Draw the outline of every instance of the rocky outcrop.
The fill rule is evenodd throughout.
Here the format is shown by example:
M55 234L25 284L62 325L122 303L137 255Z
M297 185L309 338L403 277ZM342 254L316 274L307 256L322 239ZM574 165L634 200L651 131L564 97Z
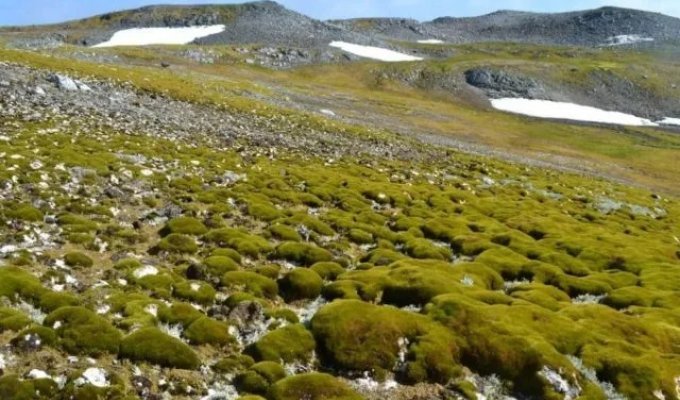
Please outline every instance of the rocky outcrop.
M467 83L484 91L490 98L519 97L533 99L546 99L547 94L542 85L532 78L512 74L506 71L486 68L475 68L465 72L465 77Z

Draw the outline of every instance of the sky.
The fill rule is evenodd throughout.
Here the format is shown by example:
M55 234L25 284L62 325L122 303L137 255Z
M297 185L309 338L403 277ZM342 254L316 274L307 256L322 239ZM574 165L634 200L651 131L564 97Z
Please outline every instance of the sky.
M557 12L579 10L601 7L605 5L643 9L680 17L680 0L487 0L277 0L288 8L319 19L349 18L356 17L406 17L424 21L443 16L453 16L457 17L481 15L501 9L543 12ZM244 1L234 0L0 0L0 26L38 24L61 22L118 10L138 7L151 4L239 3Z

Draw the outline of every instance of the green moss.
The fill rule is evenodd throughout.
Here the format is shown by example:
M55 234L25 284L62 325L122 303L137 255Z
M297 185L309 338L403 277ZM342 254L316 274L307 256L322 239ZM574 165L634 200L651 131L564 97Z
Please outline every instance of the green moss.
M22 312L9 308L2 307L0 310L0 332L7 330L14 331L18 331L31 324L32 322L30 318Z
M404 247L407 254L414 258L421 259L450 260L452 256L451 250L445 247L440 247L436 246L426 239L414 238L406 241Z
M254 359L262 361L274 361L284 363L305 362L309 360L315 348L315 342L311 333L301 324L294 324L277 329L268 333L257 342L247 348L247 353L251 355Z
M48 327L54 327L59 339L59 345L72 354L84 354L96 356L105 353L117 354L122 335L104 318L85 308L74 306L72 307L62 307L51 313L45 318L44 325Z
M272 205L257 201L253 201L248 204L247 211L249 215L263 221L272 221L282 217L282 213Z
M259 236L249 234L246 232L241 230L229 228L221 228L223 229L212 230L206 235L206 239L221 246L226 246L236 250L241 254L253 257L257 257L261 254L266 254L274 250L267 240Z
M179 218L174 218L169 221L168 222L165 228L165 232L168 234L176 234L193 235L197 236L205 234L208 230L202 221L195 218L189 217L177 217Z
M294 262L300 263L301 265L310 266L318 262L331 261L333 257L331 253L324 249L307 243L289 242L285 242L278 246L273 256L278 259L282 259Z
M252 366L245 372L236 376L234 380L234 384L239 391L242 392L257 394L266 394L272 384L286 377L285 371L281 365L275 362L267 361L263 361Z
M192 344L204 345L202 344L208 344L216 346L226 346L236 341L229 332L229 326L222 322L216 321L207 317L200 317L190 324L183 334Z
M143 328L125 337L121 343L120 350L120 356L134 361L143 362L147 362L165 367L184 369L197 369L200 365L200 360L195 352L188 346L181 341L168 335L154 328Z
M368 253L361 261L363 262L370 263L377 266L388 265L393 263L399 260L406 258L403 254L393 250L384 248L378 248Z
M58 217L58 223L65 229L70 232L92 232L98 230L98 224L94 221L82 216L70 213L66 213L62 214Z
M42 212L38 209L28 204L21 204L14 208L10 209L6 212L6 216L11 219L15 219L24 221L29 222L39 222L43 220L44 216Z
M324 298L328 300L343 299L348 299L346 300L354 299L358 300L362 297L358 294L363 285L359 282L347 280L342 280L327 285L322 288L322 294Z
M359 244L370 244L374 242L374 239L372 234L363 230L359 229L351 229L348 233L348 238L353 242Z
M460 367L458 363L458 347L455 339L451 332L433 322L424 316L389 307L378 306L352 300L343 300L334 302L320 309L311 321L311 328L317 343L318 350L325 361L345 370L356 371L374 371L379 374L386 371L391 371L397 362L400 349L399 341L406 337L410 342L402 379L412 382L429 381L445 382L460 373Z
M160 250L175 253L192 254L198 252L198 246L195 240L191 237L186 235L173 233L168 235L159 242L158 247Z
M75 267L89 268L93 266L93 261L90 257L85 254L78 252L71 252L64 255L64 261L68 266Z
M230 258L237 263L241 264L241 255L236 250L228 248L223 248L225 249L215 249L211 254L211 256L222 257L226 257Z
M233 271L225 274L221 280L222 284L227 287L247 292L259 297L274 298L278 295L278 285L274 280L250 271Z
M45 292L41 297L39 303L40 309L48 313L56 310L59 308L69 306L75 306L81 304L81 300L75 295L70 293L64 292Z
M13 300L18 296L26 300L38 300L47 291L40 283L38 279L22 269L14 266L5 266L0 268L0 297L6 297Z
M298 268L289 272L278 282L281 295L288 301L307 299L313 299L319 296L323 285L323 281L317 273L310 269Z
M133 258L125 258L118 261L114 264L114 268L118 270L123 270L132 271L138 268L142 267L142 263L138 260Z
M332 281L338 278L342 274L346 272L344 268L339 264L335 262L319 262L311 266L310 269L315 272L323 279Z
M158 318L162 321L169 324L180 324L186 328L192 323L203 316L203 314L190 304L186 303L174 303L169 307L164 307L159 309Z
M23 330L18 333L16 337L12 339L12 345L17 346L27 335L37 335L40 339L42 345L49 346L56 346L58 339L56 332L52 329L44 326L34 325Z
M274 237L280 240L298 242L302 241L302 239L298 232L293 228L287 225L281 224L276 224L269 228L269 230Z
M231 374L235 373L240 372L251 367L255 362L250 356L241 354L235 354L231 356L224 358L220 360L212 366L213 370L219 373L226 374Z
M202 282L183 281L174 285L174 290L173 295L178 298L194 302L205 305L209 305L213 303L216 295L215 289L209 284Z
M363 398L344 383L331 375L319 373L308 373L286 378L279 381L271 387L268 397L274 400L297 400L301 399L318 400L359 400Z
M279 279L281 268L278 264L267 264L265 265L261 265L254 268L254 271L259 274L271 279L275 280Z
M239 267L236 261L234 261L231 257L223 256L217 256L213 255L205 259L203 263L206 267L209 274L213 276L222 276L227 272L234 271L238 270Z
M7 375L0 378L0 398L4 399L21 400L35 400L40 398L36 396L36 390L32 382L21 380L17 375Z

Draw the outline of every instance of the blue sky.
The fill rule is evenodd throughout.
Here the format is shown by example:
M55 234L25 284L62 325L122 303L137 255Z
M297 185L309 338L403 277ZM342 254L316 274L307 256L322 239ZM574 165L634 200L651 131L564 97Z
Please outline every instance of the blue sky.
M594 8L606 5L643 9L660 12L680 17L680 0L512 0L279 0L279 2L292 9L320 19L378 16L391 17L408 17L426 21L441 16L467 16L480 15L500 9L507 9L555 12ZM0 0L0 25L19 25L57 22L89 16L106 12L151 4L230 3L238 3L243 1L215 0L117 0L113 1L95 0Z

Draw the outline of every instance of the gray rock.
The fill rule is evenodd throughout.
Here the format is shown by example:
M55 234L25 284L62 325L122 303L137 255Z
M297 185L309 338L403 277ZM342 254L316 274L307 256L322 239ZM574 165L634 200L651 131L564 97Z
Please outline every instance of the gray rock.
M540 84L533 79L512 74L505 71L485 68L476 68L465 72L466 83L485 91L489 97L495 98L512 97L519 97L533 99L544 99L546 95L545 90Z
M67 91L78 91L79 87L73 79L67 76L58 74L53 74L48 77L48 80L56 85L60 89Z

